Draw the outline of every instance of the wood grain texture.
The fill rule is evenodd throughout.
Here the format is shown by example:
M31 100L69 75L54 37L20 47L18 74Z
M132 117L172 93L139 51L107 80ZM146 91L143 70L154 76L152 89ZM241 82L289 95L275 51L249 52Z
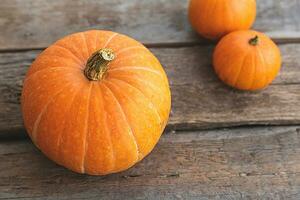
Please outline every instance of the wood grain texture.
M45 0L2 0L0 7L0 50L15 49L22 49L43 48L58 39L68 34L89 29L107 29L123 33L131 36L145 43L155 45L163 43L166 44L204 42L192 30L188 22L187 15L188 0L133 0L129 1L115 0L89 0L85 1L77 0L55 0L51 1ZM275 39L279 41L300 41L300 12L300 4L299 0L257 0L258 4L258 15L254 28L266 32Z
M150 155L136 166L125 172L107 176L97 177L75 174L51 162L40 153L29 140L11 141L0 141L0 158L1 162L0 169L0 199L13 199L17 198L28 199L148 199L162 199L166 200L177 199L257 199L293 199L298 200L300 196L300 127L257 127L255 128L244 128L195 132L176 132L164 134L158 145Z
M219 81L213 71L210 61L212 46L201 46L177 48L151 48L154 53L158 57L165 68L171 83L172 97L172 111L170 120L168 126L169 129L183 130L194 128L210 128L236 126L254 124L266 125L269 124L300 124L300 73L299 69L300 63L300 45L296 44L286 44L280 46L283 56L284 63L281 73L271 86L265 90L258 92L242 92L229 88ZM0 122L0 135L10 135L12 131L18 134L23 133L23 128L19 102L22 85L22 80L30 64L40 51L23 51L25 52L4 53L0 53Z

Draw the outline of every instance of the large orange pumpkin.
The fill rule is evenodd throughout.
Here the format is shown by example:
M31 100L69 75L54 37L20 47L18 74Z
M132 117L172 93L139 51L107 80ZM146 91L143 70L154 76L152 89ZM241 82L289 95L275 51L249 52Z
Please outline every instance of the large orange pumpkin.
M217 39L233 31L249 29L255 21L256 13L256 0L191 0L189 7L189 19L193 27L198 33L207 38L212 39Z
M220 79L230 86L243 90L256 90L263 89L271 83L279 72L281 65L281 56L279 48L276 45L269 37L262 33L251 30L246 31L237 31L229 34L221 39L214 51L213 60L214 69Z
M161 65L154 55L140 43L126 36L112 32L94 30L70 35L56 42L40 54L30 68L26 76L22 93L22 109L25 126L32 140L41 151L57 163L66 167L76 172L97 175L113 173L127 169L145 157L154 147L158 141L166 125L170 110L170 92L167 77Z

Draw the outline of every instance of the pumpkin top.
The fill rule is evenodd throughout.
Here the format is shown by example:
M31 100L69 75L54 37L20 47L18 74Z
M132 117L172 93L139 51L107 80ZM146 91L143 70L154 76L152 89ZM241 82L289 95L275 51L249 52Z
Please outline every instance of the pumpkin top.
M249 40L249 44L253 46L257 46L259 41L259 38L257 34L256 36L252 38Z
M88 60L84 71L87 78L91 80L96 81L103 79L108 69L108 66L109 62L113 61L115 57L113 50L104 48L100 50L99 50L92 54L92 55Z

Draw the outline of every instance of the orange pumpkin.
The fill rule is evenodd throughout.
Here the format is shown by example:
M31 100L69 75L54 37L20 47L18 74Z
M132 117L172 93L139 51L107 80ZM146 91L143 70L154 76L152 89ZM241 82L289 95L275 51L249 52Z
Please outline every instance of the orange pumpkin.
M94 30L70 35L54 43L39 55L30 68L26 76L22 93L22 109L25 126L33 142L44 154L57 163L77 172L95 175L107 174L126 170L145 157L154 147L158 141L166 125L169 116L171 100L168 80L162 66L153 54L140 43L126 36L112 32Z
M207 38L212 39L217 39L233 31L241 30L245 30L250 28L254 22L256 17L256 0L191 0L189 7L189 18L190 22L195 30L201 35Z
M251 30L246 31L239 31L233 32L222 38L215 49L213 57L213 63L215 71L221 80L231 86L243 90L256 90L263 89L271 83L279 72L281 65L281 56L279 48L276 45L269 37L262 33Z

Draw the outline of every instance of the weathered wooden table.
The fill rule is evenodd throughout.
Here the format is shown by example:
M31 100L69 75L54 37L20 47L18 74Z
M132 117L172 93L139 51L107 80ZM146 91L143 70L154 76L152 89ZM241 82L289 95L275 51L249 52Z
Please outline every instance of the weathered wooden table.
M258 0L258 14L255 29L266 32L278 43L283 55L283 67L280 75L268 89L260 92L240 92L225 86L216 78L211 65L211 56L214 44L198 37L192 30L187 20L187 0L181 0L68 0L1 0L0 5L0 191L0 199L300 199L300 19L300 0ZM19 100L24 74L33 60L45 47L66 34L89 29L108 29L127 34L145 43L161 61L169 77L172 91L172 113L167 129L153 152L144 160L136 166L122 173L99 177L75 174L51 162L37 150L26 136L22 123Z

